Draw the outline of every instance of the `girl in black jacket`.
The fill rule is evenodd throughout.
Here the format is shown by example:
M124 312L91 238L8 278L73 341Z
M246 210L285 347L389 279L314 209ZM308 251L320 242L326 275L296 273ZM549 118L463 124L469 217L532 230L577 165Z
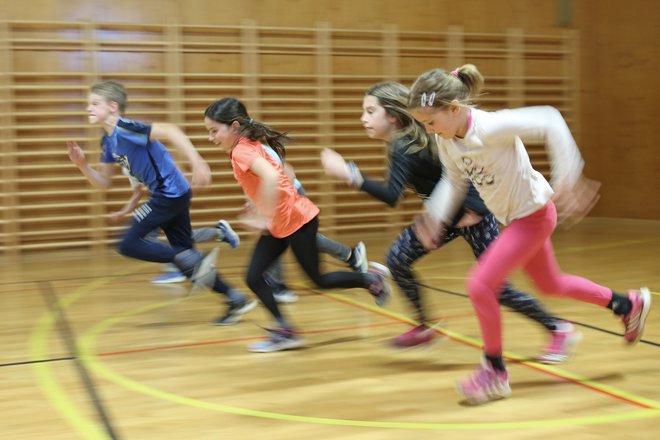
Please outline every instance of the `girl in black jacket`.
M384 140L388 146L390 170L388 180L384 182L373 180L363 174L353 162L346 163L342 156L330 149L325 149L322 154L322 161L326 172L392 206L396 205L406 187L410 187L422 198L428 198L442 176L442 167L437 156L437 148L433 140L407 110L408 90L402 85L393 81L374 85L366 92L363 102L362 124L370 138ZM387 252L386 261L394 279L414 307L419 325L391 340L395 347L413 347L429 343L436 333L430 325L421 300L419 285L412 271L413 263L430 252L420 242L415 232L414 225L410 225L404 229ZM500 303L536 321L547 329L551 336L551 341L537 360L546 363L559 363L565 361L571 353L580 336L571 323L556 318L549 314L533 296L513 289L507 282L500 297ZM475 189L471 187L452 226L448 228L443 245L460 236L466 240L477 258L499 234L496 218L487 209Z

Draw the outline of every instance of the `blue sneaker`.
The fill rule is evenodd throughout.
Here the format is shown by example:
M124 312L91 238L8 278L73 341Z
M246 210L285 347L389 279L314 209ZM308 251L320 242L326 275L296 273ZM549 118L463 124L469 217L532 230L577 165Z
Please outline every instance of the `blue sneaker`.
M171 272L167 272L152 279L151 278L151 283L158 284L162 284L181 283L186 281L186 276L182 273L178 271Z
M216 225L217 233L216 241L223 241L228 243L233 250L238 247L240 243L240 238L238 234L234 231L229 223L225 220L219 220Z

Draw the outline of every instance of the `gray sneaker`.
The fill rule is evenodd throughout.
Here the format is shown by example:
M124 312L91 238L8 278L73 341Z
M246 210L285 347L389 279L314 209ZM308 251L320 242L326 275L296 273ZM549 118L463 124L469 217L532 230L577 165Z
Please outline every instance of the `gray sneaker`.
M248 351L260 353L264 353L280 351L297 348L303 345L305 341L290 330L283 329L266 329L270 334L270 338L268 339L256 342L248 346Z
M203 258L196 266L192 274L191 279L194 289L204 288L211 289L215 283L215 279L217 275L215 263L218 255L219 248L216 247Z
M349 266L356 272L367 273L368 269L368 264L366 247L363 242L359 242L352 250L351 255L349 262Z
M374 262L369 262L369 266L368 273L375 275L376 279L368 288L369 292L375 297L375 301L378 306L383 307L389 300L391 296L391 274L388 268L381 264Z
M212 325L224 326L236 324L242 319L243 315L254 309L257 304L257 300L250 300L246 298L239 302L229 302L227 312L222 316L211 322Z

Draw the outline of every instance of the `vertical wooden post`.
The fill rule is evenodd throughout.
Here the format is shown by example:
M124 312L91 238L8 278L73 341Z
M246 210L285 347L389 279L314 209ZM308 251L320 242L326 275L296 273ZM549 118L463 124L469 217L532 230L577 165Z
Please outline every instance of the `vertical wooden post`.
M0 23L0 63L3 67L0 104L1 119L0 150L2 157L2 181L3 202L2 231L4 238L2 245L7 251L7 255L14 258L20 255L20 242L18 236L19 229L17 220L18 191L16 167L17 165L15 135L14 101L13 82L13 67L11 49L12 45L9 24L3 19Z
M90 229L89 236L91 241L92 249L96 252L101 253L105 248L105 241L107 237L106 223L105 219L106 211L106 197L104 191L100 190L94 190L89 193L89 209L90 217L88 226ZM93 22L88 22L84 24L84 30L85 38L83 48L87 55L88 64L86 77L87 86L90 86L99 80L98 69L97 54L98 48L95 35L96 24ZM98 128L89 125L87 133L89 139L93 139L99 137ZM90 152L98 153L96 149L91 148L96 147L97 143L91 145L87 145L87 158L99 156ZM81 111L85 110L83 105Z
M446 66L446 70L452 70L460 66L465 63L464 44L464 32L462 26L453 25L448 27L448 66Z
M383 76L385 80L389 80L400 81L400 66L399 29L397 25L387 25L384 27L383 40L383 54L384 58L383 63ZM389 228L392 233L396 233L400 229L400 225L404 219L403 209L388 209L388 222ZM382 143L382 153L383 165L387 170L388 164L388 153L386 143Z
M384 60L383 64L384 74L384 79L387 80L400 81L400 67L399 30L398 25L384 25L383 42L383 52Z
M569 87L566 96L570 101L572 114L570 118L571 131L579 146L580 144L581 129L580 122L581 118L580 111L580 68L579 35L577 31L573 30L566 30L563 34L567 37L564 41L564 48L567 55L563 58L563 66L562 73Z
M167 77L166 82L168 90L168 101L167 105L168 111L168 121L179 126L183 123L183 105L182 80L181 76L182 72L181 51L181 27L177 24L173 24L166 27L166 36L168 40L166 59Z
M522 30L518 28L514 28L507 31L507 44L508 48L507 55L508 96L507 100L511 108L520 107L524 105L524 77L525 73L524 66L524 39Z
M260 84L260 69L258 49L258 32L255 20L243 20L242 25L241 36L243 48L241 61L242 67L242 72L244 75L243 83L245 87L244 95L244 99L248 104L249 113L256 121L262 118L259 98Z
M334 121L332 102L332 70L331 47L331 32L329 24L324 22L316 24L316 73L318 120L318 144L322 147L333 145L332 138L332 125ZM336 187L334 179L324 177L321 186L321 193L320 201L323 206L323 225L325 229L334 227L336 223L335 197L333 193Z

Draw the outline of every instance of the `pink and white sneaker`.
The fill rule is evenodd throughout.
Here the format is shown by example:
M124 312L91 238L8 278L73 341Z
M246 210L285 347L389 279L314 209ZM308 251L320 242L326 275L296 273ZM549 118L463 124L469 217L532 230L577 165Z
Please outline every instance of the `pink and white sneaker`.
M478 405L486 403L490 401L506 398L511 394L507 371L497 371L484 357L480 366L472 374L472 375L461 381L457 382L456 387L457 392L471 405Z
M624 339L628 344L633 345L637 343L641 338L644 329L645 321L651 308L651 298L649 289L643 286L639 291L633 290L629 291L628 297L632 304L631 311L627 314L622 316L621 319L625 328Z
M580 342L582 335L571 323L563 321L558 324L557 329L551 332L551 341L545 348L542 354L535 359L542 364L558 364L566 361L573 354L578 343Z
M390 342L391 345L397 348L412 348L431 343L434 338L436 333L434 328L422 324L394 338Z

